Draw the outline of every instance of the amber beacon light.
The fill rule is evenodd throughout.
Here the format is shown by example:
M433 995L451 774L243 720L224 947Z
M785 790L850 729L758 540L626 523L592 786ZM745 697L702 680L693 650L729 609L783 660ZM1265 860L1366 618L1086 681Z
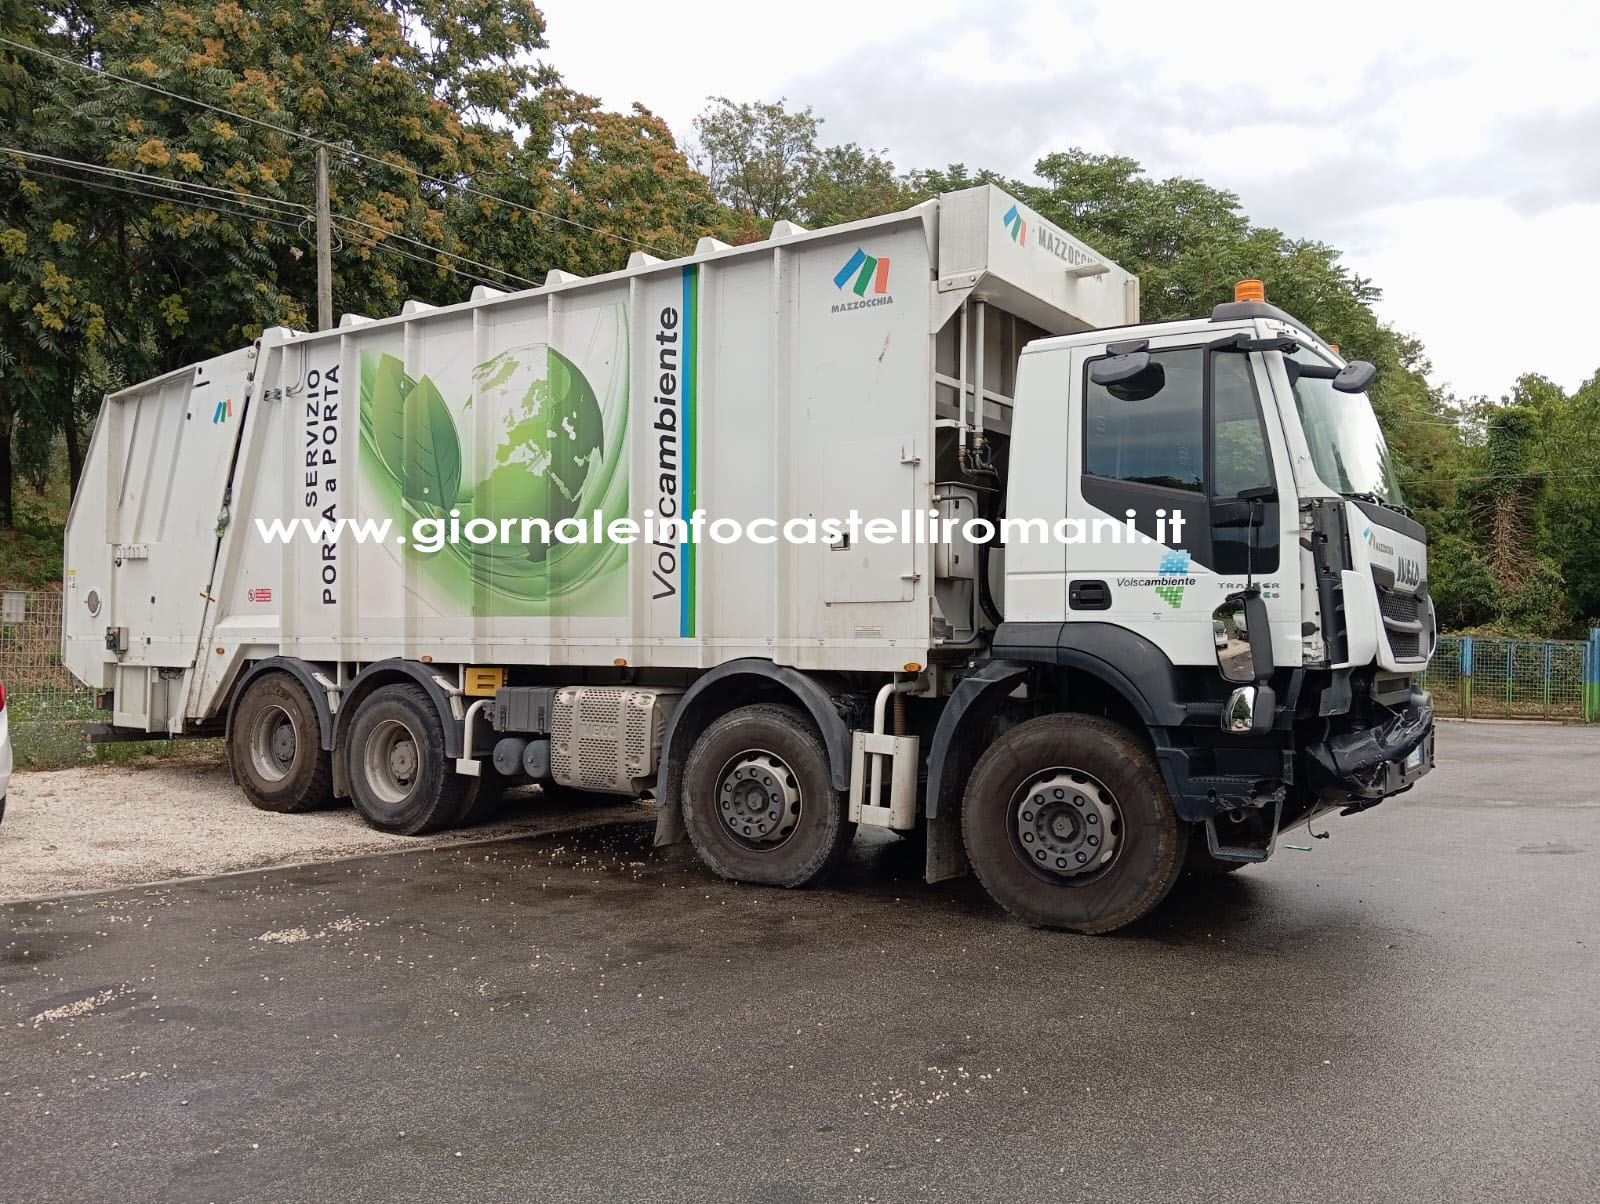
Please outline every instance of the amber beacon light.
M1236 282L1235 289L1235 301L1265 301L1264 283L1258 279L1246 279Z

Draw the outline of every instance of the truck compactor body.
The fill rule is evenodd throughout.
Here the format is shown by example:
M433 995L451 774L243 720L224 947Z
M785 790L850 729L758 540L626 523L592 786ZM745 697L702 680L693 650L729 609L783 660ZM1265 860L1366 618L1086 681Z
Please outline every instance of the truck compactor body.
M781 222L767 241L731 248L708 239L681 261L635 254L625 270L585 279L554 271L542 288L344 322L321 334L271 328L250 345L107 397L66 530L64 661L111 709L100 737L224 735L235 779L256 806L294 812L349 797L367 821L388 831L429 832L484 814L507 782L653 799L659 844L690 839L712 870L738 880L798 886L827 871L862 823L925 835L929 881L975 870L996 900L1032 923L1089 931L1113 929L1150 911L1184 869L1217 873L1269 857L1279 832L1327 810L1364 811L1432 768L1432 702L1418 684L1436 639L1423 530L1403 504L1365 388L1373 373L1264 300L1234 300L1190 321L1138 324L1138 280L997 188L946 194L901 213L812 232Z

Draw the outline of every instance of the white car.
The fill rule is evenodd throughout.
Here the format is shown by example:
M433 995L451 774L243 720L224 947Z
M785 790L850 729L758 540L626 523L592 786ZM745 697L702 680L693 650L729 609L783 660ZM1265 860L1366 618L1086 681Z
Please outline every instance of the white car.
M3 820L5 805L13 763L13 758L9 734L9 723L4 683L0 680L0 820Z

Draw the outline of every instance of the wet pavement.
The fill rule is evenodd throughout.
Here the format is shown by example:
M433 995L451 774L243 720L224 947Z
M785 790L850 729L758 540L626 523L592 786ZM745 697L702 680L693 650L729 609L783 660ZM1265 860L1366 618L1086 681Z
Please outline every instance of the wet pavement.
M1459 723L1441 730L1440 769L1411 794L1359 817L1329 820L1329 841L1292 832L1274 861L1219 881L1186 881L1156 914L1123 935L1089 938L1033 931L1000 915L970 882L924 887L907 843L863 836L841 879L822 889L787 893L716 882L685 851L655 852L644 823L0 907L0 1151L5 1199L44 1201L683 1200L1568 1200L1590 1198L1600 1174L1600 923L1600 731Z

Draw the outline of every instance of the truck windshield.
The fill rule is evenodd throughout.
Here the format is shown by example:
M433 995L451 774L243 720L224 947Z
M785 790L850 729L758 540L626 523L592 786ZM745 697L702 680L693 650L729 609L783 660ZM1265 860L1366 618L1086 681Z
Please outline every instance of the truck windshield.
M1366 394L1339 393L1327 376L1296 372L1293 363L1324 372L1334 366L1304 348L1286 357L1301 424L1318 476L1326 486L1344 495L1369 496L1389 505L1404 505L1385 439Z

